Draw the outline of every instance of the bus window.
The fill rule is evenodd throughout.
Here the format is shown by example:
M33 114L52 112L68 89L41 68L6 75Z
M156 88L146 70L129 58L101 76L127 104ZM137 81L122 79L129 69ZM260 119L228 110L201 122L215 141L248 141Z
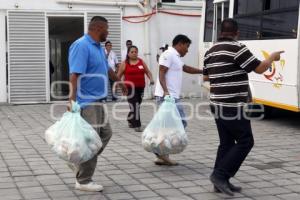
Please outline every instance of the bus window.
M234 17L237 21L239 25L240 29L240 39L243 40L271 39L282 38L282 39L293 38L297 37L298 22L299 8L299 0L235 0ZM254 7L258 8L259 7L261 8L254 13Z
M265 10L269 10L280 9L287 8L298 7L299 5L299 0L267 0L265 4Z
M263 16L262 25L262 31L261 35L263 40L264 39L269 38L269 39L276 38L296 38L297 36L298 13L297 11L293 11L293 12L289 11L289 12L276 13L272 14L267 14Z
M239 38L241 40L247 40L260 39L260 17L255 16L251 16L253 17L237 18L236 20L238 23L240 33Z
M213 4L213 0L207 0L206 3L205 21L204 37L204 41L207 42L212 42L212 38L213 22L214 8Z
M241 15L246 14L251 14L259 12L261 12L263 7L263 0L235 0L235 14Z

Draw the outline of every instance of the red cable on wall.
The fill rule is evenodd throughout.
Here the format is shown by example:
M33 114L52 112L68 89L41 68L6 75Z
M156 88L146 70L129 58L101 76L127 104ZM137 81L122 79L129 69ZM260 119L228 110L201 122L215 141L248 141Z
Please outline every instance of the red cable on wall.
M152 11L151 13L143 14L145 15L133 16L124 16L121 18L125 21L126 21L130 23L142 23L148 21L152 16L152 15L156 14L156 11ZM170 11L158 10L159 13L161 13L173 15L179 16L196 17L201 17L201 14L189 14L173 12ZM127 19L134 18L140 18L143 17L148 17L147 19L139 21L131 21Z

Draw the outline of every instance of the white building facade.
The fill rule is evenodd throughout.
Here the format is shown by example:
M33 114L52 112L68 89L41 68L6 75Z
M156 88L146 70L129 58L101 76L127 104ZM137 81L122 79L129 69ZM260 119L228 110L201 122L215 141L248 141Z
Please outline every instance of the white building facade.
M164 44L170 44L176 34L186 34L192 41L188 55L183 58L187 65L198 67L199 49L198 50L200 22L201 1L195 0L177 0L172 3L166 3L154 0L148 0L141 2L134 0L121 1L109 0L18 0L12 1L0 0L0 99L0 103L6 102L15 104L24 103L48 103L54 101L66 100L68 96L68 48L72 42L86 33L89 20L97 14L106 17L109 22L109 34L108 39L112 42L114 51L121 57L121 52L125 47L125 41L129 39L139 48L139 54L149 66L154 76L157 76L158 68L156 57L159 48ZM200 96L200 76L184 75L183 96ZM147 87L145 96L151 96L151 91Z

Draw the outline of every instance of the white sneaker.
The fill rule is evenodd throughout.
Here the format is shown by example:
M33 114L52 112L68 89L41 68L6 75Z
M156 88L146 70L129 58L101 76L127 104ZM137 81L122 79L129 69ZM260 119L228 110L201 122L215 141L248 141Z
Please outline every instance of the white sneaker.
M81 184L76 181L75 188L76 189L84 191L97 192L99 192L103 190L103 186L101 185L99 185L95 183L92 181L86 184Z

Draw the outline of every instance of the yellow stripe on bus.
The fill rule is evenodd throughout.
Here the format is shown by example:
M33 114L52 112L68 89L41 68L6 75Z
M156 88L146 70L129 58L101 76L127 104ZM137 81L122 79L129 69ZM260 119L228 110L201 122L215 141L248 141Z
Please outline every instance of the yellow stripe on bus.
M299 112L300 110L298 107L290 105L279 103L268 101L261 99L253 98L253 102L256 103L265 105L273 107L282 109L287 110L293 111L295 112Z

